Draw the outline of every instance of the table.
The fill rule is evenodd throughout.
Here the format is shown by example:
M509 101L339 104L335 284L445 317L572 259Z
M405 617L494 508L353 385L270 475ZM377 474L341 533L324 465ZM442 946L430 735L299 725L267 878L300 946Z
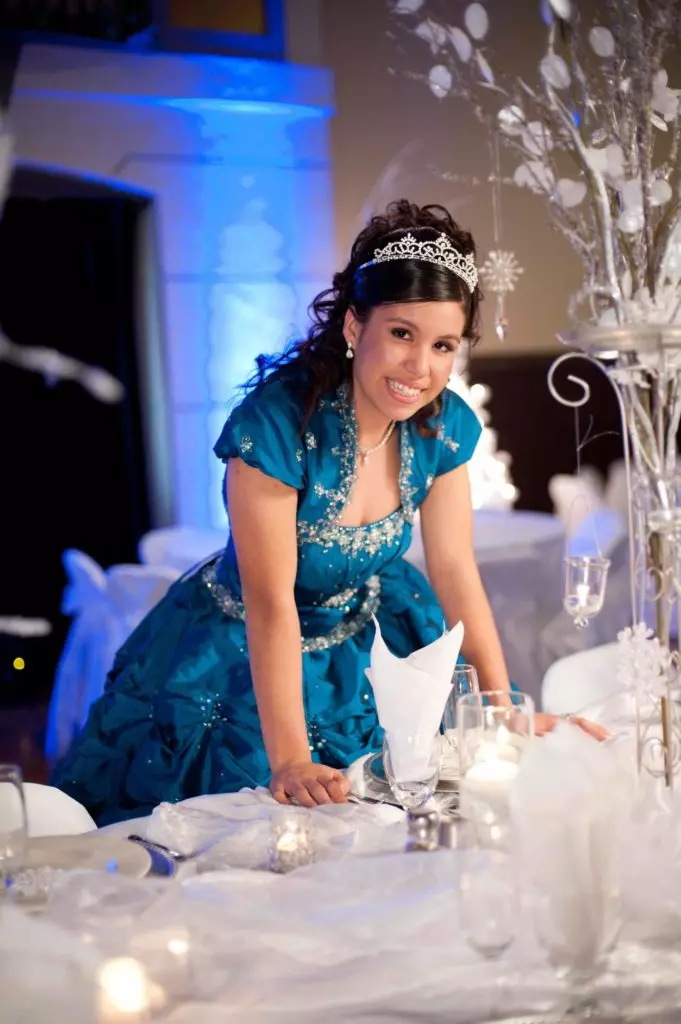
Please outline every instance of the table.
M543 677L553 658L545 656L537 641L543 629L561 611L563 578L562 563L565 547L564 525L556 516L536 512L480 510L474 514L474 543L477 562L494 615L511 677L520 688L539 701ZM412 544L406 557L425 574L426 568L420 528L417 520Z

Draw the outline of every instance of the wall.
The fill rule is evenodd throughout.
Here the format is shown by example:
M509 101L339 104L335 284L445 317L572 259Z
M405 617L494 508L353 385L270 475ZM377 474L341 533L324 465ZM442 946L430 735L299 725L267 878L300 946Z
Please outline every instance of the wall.
M334 251L328 122L331 111L331 79L326 71L250 59L156 54L46 46L24 47L10 106L18 159L22 164L53 167L144 192L154 199L159 221L160 284L166 337L176 522L200 526L222 524L221 468L211 451L236 388L253 369L255 354L275 350L305 324L308 301L329 281Z
M367 211L403 194L420 202L443 202L464 225L472 229L483 255L492 245L491 193L485 179L490 171L489 139L464 100L437 100L425 84L400 73L390 74L390 68L419 69L428 68L428 48L422 40L404 34L389 14L389 0L332 0L324 6L324 40L327 62L334 75L338 111L332 127L336 211L341 257ZM504 248L514 251L525 272L509 305L510 334L502 349L505 354L535 353L554 349L556 333L567 326L567 300L579 283L581 267L568 244L551 230L545 204L527 192L508 187L503 196ZM544 29L538 14L538 0L487 3L492 27L488 39L493 67L522 75L529 81L536 80ZM487 302L485 338L475 357L500 356L500 345L493 333L494 308L492 298ZM478 186L441 180L438 171L483 179ZM449 1L453 25L462 19L466 4Z

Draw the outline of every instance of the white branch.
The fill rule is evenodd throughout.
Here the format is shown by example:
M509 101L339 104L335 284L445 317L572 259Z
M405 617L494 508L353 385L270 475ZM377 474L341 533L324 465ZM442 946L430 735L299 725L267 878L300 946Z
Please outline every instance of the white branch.
M45 636L51 633L52 628L50 624L47 620L38 618L27 618L19 616L13 616L11 617L0 617L0 634L8 635L12 635L24 638L32 638Z
M64 355L54 349L17 345L0 333L0 363L4 362L25 370L42 374L47 380L60 381L75 381L99 401L109 404L118 403L124 396L124 388L118 379L103 369L86 364L76 359Z

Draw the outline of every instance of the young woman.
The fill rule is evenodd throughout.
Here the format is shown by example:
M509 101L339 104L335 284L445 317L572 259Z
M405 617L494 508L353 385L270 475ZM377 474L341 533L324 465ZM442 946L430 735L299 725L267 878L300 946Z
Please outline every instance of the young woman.
M477 339L480 296L473 239L439 206L418 207L402 199L371 220L355 241L347 265L312 305L313 324L308 336L278 360L261 361L260 377L228 419L214 451L227 464L226 496L232 532L225 552L176 583L118 653L104 696L93 706L84 729L56 771L55 783L86 806L101 824L149 812L159 802L268 784L277 800L312 805L346 799L347 785L341 770L363 754L379 749L382 739L371 687L366 677L376 615L387 643L401 657L435 640L446 624L465 623L464 659L476 665L483 689L509 690L509 681L492 615L475 562L467 466L482 430L475 414L447 385L459 341ZM430 584L405 560L415 511L419 510ZM538 732L552 727L554 719L538 715Z

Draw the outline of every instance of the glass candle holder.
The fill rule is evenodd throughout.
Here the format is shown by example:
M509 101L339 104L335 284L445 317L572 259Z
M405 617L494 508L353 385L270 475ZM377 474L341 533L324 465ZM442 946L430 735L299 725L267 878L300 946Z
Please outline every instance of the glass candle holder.
M285 873L307 865L313 862L316 856L316 841L314 824L310 812L303 808L289 807L273 813L271 826L269 866L272 871L279 873Z
M564 558L565 584L563 605L565 609L574 620L577 628L583 628L602 610L610 561L604 558L597 558L585 556L568 556Z
M528 740L534 735L535 706L532 698L525 694L500 691L466 695L459 700L457 730L460 771L460 810L464 817L482 822L491 829L490 838L495 839L494 828L508 820L510 791L519 771L519 763Z

